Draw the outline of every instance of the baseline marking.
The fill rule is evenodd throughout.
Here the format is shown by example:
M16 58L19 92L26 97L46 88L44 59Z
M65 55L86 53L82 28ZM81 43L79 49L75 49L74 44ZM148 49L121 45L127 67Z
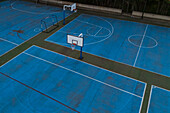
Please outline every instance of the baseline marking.
M29 55L27 56L30 56L36 58L43 61L56 66L64 69L72 72L87 78L97 82L103 84L112 88L114 88L123 92L130 94L139 98L143 98L140 96L132 93L119 88L106 83L96 79L83 74L75 71L62 66L51 62L41 58L35 56L25 52L22 53Z
M148 26L148 23L147 25L144 32L143 37L140 44L136 57L134 62L133 67L135 67L139 54L143 43L143 41L145 37Z

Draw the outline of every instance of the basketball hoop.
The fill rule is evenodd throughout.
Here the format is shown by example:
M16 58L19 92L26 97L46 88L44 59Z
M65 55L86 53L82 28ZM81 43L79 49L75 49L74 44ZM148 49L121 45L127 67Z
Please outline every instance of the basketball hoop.
M73 50L75 50L76 44L77 43L75 43L71 44L72 51Z
M67 35L67 43L71 45L71 49L74 50L75 50L75 47L78 46L80 47L80 55L79 59L82 60L83 58L82 54L82 50L84 43L83 33L82 32L79 36Z
M77 10L77 9L73 9L73 10L76 14Z

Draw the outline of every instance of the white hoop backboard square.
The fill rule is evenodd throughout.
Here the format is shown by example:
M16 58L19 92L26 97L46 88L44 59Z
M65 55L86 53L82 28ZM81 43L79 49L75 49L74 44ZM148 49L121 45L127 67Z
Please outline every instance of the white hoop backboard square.
M65 5L63 6L63 10L66 10L66 8L70 8L70 11L74 11L76 8L76 3L75 3L71 5Z
M76 44L78 46L83 47L84 43L83 40L84 42L83 37L80 37L71 35L67 35L67 43L72 44Z

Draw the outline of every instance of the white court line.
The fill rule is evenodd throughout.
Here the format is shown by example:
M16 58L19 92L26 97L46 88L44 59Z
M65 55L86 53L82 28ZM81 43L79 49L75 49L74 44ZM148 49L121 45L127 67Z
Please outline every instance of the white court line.
M0 40L2 40L11 44L16 45L15 47L10 49L1 55L0 56L0 57L12 50L19 46L19 45L15 43L2 38L0 38Z
M136 57L134 62L133 67L135 67L139 54L143 43L143 41L145 37L148 26L148 23L147 25L144 32L143 37L140 44Z
M149 100L147 108L147 113L149 112L149 110L151 99L153 93L152 92L154 88L155 87L161 90L163 90L169 92L168 90L157 86L152 85L151 89L150 94Z
M89 23L90 22L80 20L76 18L75 20L76 20L83 23L95 26L101 28L103 27L101 26L99 26L95 24Z
M98 32L93 36L96 36L102 29L101 27Z
M25 54L35 58L43 61L56 66L66 70L69 71L70 71L77 74L89 79L90 79L97 82L105 85L110 87L121 91L126 93L130 94L139 98L143 98L142 97L132 93L119 88L106 83L96 79L83 74L70 69L57 64L51 62L41 58L35 56L25 52L22 52Z
M11 61L13 60L23 53L22 51L20 54L19 52L19 54L8 61L6 62L2 65L0 67L1 68L7 64Z
M153 86L154 85L152 85L149 97L149 100L147 108L147 113L149 112L150 103L152 94Z
M148 84L146 84L145 87L143 94L143 95L140 107L139 113L141 113L142 105L143 105L143 101L145 96L146 90L146 88Z
M2 38L0 38L0 40L2 40L12 44L17 46L19 45L15 43Z
M108 23L111 27L111 29L112 29L107 38L105 38L96 42L89 43L87 44L83 44L86 45L90 45L102 42L106 40L111 37L111 36L114 32L114 28L112 24L107 20L100 17L95 17L98 18ZM93 25L98 27L102 27L102 28L104 27L100 26L84 21L80 21L82 20L74 19L84 23ZM109 28L108 31L110 31ZM83 14L82 13L82 15L83 15ZM92 17L92 16L91 15L91 17ZM106 29L107 29L107 28L106 27Z
M170 90L164 88L154 85L153 84L153 89L156 88L169 92L170 92Z

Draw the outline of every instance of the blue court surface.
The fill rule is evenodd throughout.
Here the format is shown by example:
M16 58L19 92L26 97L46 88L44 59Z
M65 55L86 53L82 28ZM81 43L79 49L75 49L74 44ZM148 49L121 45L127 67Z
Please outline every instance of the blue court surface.
M16 1L12 2L7 1L3 2L0 2L0 16L1 14L0 23L0 56L7 52L18 45L26 41L34 36L38 34L42 31L41 28L41 20L45 18L47 18L46 21L47 27L50 27L52 24L51 19L46 17L56 16L58 21L62 20L63 18L63 16L62 9L55 6L41 5L30 2L22 1ZM72 13L66 12L66 17L70 15ZM42 27L43 30L46 28Z
M170 53L170 47L169 43L170 37L170 28L156 26L139 23L108 18L83 14L82 14L63 28L58 31L46 40L54 43L70 47L66 41L67 34L78 36L80 33L84 33L84 44L83 51L89 53L109 59L116 61L136 67L137 67L157 73L168 76L170 77L170 59L169 61Z
M63 55L52 52L36 46L33 46L27 50L16 57L7 63L0 67L0 107L0 111L7 113L15 112L20 113L27 113L37 112L50 113L54 112L61 113L114 113L139 113L141 109L141 105L143 101L143 98L145 90L145 83L129 78L89 64L80 61Z
M149 102L148 107L148 113L169 113L170 111L170 91L154 86L152 86L152 88Z

